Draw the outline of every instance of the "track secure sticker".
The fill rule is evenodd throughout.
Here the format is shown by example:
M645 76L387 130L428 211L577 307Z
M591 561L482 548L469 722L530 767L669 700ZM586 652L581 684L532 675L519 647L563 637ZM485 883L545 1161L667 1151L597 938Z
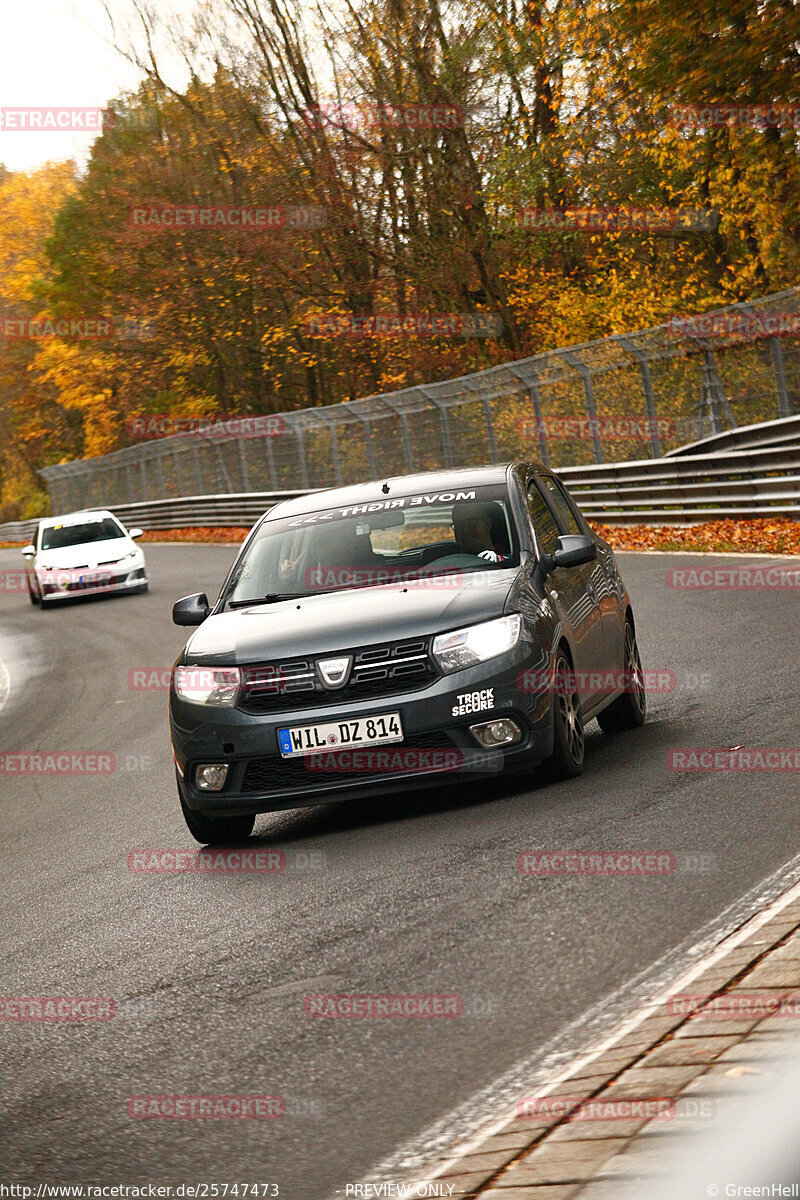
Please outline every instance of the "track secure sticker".
M485 711L495 707L493 687L479 691L457 694L456 698L457 702L451 709L452 716L458 716Z

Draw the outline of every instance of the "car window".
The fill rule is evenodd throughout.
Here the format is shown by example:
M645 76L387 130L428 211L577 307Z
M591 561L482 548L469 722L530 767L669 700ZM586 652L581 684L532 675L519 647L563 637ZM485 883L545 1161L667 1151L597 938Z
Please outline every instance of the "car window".
M43 529L40 549L44 550L61 549L93 542L124 538L124 532L113 518L110 517L84 523L48 526Z
M554 515L536 483L532 482L528 488L527 497L528 509L540 550L548 555L556 552L558 538L561 533Z
M568 491L562 481L557 479L555 482L559 492L562 497L567 509L572 515L576 521L579 530L583 535L587 535L591 534L591 529L581 511L574 498Z
M556 515L562 532L570 534L582 534L583 530L569 506L563 494L556 481L552 477L542 476L541 483L544 493Z

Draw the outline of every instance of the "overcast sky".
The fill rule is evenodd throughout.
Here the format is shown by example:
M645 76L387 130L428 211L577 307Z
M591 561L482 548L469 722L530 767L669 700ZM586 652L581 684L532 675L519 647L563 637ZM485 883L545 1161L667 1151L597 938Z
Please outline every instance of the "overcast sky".
M139 72L105 41L110 35L109 23L100 0L21 0L3 5L0 45L0 107L103 107L119 92L137 87ZM23 132L0 129L0 161L12 170L28 170L48 161L74 158L84 162L95 135L66 132ZM122 16L128 11L126 0L112 0L114 9Z

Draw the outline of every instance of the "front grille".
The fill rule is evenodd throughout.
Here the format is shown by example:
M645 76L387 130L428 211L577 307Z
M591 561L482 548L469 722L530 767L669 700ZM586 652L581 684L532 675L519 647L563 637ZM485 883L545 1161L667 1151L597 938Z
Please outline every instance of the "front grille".
M324 754L325 770L315 771L309 769L304 758L283 759L276 756L248 760L241 788L243 793L303 790L313 788L315 784L341 781L391 779L404 772L398 771L391 775L348 769L336 770L335 763L339 753L327 750ZM373 747L365 746L358 749L375 752L380 751L432 750L453 749L454 743L447 733L439 730L425 734L408 736L403 742ZM348 755L353 754L352 750L340 752ZM408 770L415 770L413 764Z
M337 657L337 653L284 661L249 665L242 668L242 692L238 707L248 712L261 713L289 707L293 709L323 705L340 705L351 700L370 699L427 686L437 678L439 673L429 652L430 639L420 638L366 647L352 652L354 657L352 673L346 685L331 691L324 688L316 672L316 658Z
M81 593L94 588L109 588L127 580L130 573L115 574L111 572L94 571L86 573L99 575L97 582L89 582L74 580L62 583L44 583L42 590L45 595L51 595L55 593ZM80 568L72 568L77 571Z

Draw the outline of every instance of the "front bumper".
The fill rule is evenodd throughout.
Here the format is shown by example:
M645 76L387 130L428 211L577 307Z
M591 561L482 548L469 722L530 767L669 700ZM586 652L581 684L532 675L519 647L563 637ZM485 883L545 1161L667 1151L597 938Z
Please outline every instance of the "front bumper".
M188 808L216 816L274 811L356 796L372 796L426 786L457 785L462 779L489 779L505 769L522 768L551 755L553 743L551 698L527 693L519 687L520 672L529 664L530 646L520 645L509 653L469 669L438 678L426 688L368 700L258 714L232 708L199 706L170 694L170 724L180 792ZM363 748L348 759L345 751L285 760L278 751L278 728L329 722L355 717L378 716L399 711L405 740L401 742ZM492 750L481 749L468 727L503 716L513 718L523 732L519 744ZM198 763L229 763L227 782L219 793L199 790L193 780ZM483 693L478 711L464 712L461 697Z
M39 573L38 579L40 594L45 601L50 602L71 599L78 597L105 595L140 589L148 583L144 566L123 571L108 570L109 577L96 584L85 584L77 580L59 581L56 574L55 582ZM90 574L103 574L98 571Z

